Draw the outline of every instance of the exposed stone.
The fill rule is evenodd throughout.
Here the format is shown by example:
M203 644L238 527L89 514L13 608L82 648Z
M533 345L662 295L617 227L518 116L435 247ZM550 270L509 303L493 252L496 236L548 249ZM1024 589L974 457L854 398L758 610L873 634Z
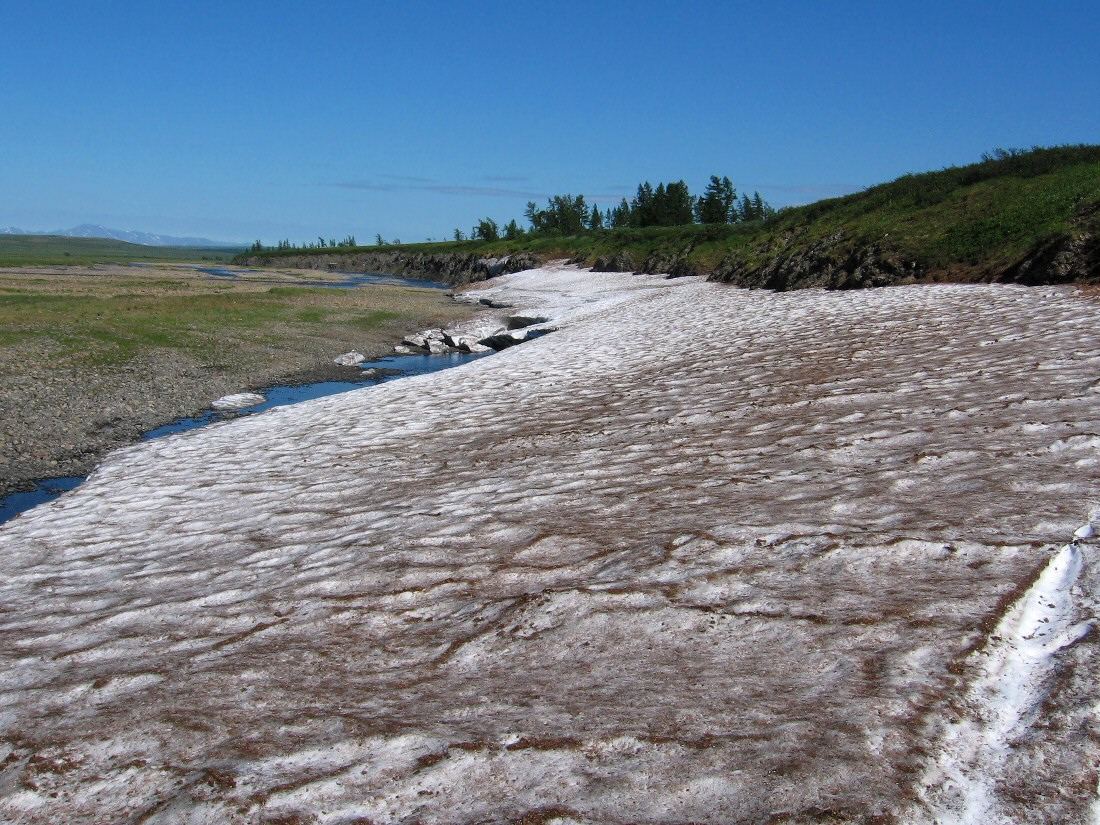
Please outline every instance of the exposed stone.
M597 257L592 268L596 271L607 272L632 272L637 269L637 265L631 256L622 250L613 255Z
M262 403L266 400L264 396L256 393L237 393L220 397L209 404L213 409L220 410L238 410L257 405Z
M366 360L366 355L357 351L352 351L333 358L333 363L339 366L355 366Z
M511 308L511 304L500 302L487 298L479 298L477 303L492 308Z
M516 330L539 324L546 323L549 319L537 316L527 316L515 315L507 318L507 330Z
M503 332L486 337L479 342L481 345L497 351L513 346L527 339L527 335L522 329L517 331Z
M727 282L750 288L763 288L781 291L799 288L853 289L909 282L924 274L917 262L905 259L882 242L858 243L840 231L832 235L805 245L797 243L801 239L792 233L787 233L773 240L766 248L754 251L751 256L739 253L724 260L710 276L710 280Z

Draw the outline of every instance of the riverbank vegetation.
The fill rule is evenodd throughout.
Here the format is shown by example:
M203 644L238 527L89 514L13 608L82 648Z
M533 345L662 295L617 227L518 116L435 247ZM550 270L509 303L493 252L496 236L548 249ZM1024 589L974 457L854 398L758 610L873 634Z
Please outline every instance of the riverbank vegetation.
M604 211L597 222L589 205L578 196L552 197L546 207L529 204L528 228L507 224L494 234L491 218L479 221L475 239L385 246L391 252L496 256L525 252L544 258L559 257L602 268L701 274L746 285L785 288L802 285L857 286L913 280L1086 280L1100 275L1100 146L1081 145L1025 150L993 150L976 163L902 177L847 196L776 211L754 197L731 197L723 179L712 179L703 197L693 202L693 222L666 226L670 214L686 220L686 199L676 183L664 185L664 200L646 200L641 192L628 206L626 219L611 208L611 227ZM299 249L256 252L247 259L257 264L275 264L283 257L302 253ZM363 253L378 247L357 247L333 252ZM807 273L829 272L827 279L814 281Z

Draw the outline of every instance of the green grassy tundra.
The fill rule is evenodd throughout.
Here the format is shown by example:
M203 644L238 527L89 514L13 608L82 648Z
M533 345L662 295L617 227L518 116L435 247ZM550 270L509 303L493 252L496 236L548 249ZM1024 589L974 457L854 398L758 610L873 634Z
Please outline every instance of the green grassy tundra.
M60 265L87 265L107 263L186 261L227 262L240 250L224 247L161 247L140 245L112 239L98 238L77 238L47 235L0 235L0 267Z
M353 346L381 350L416 326L450 319L467 313L435 290L382 286L354 290L270 284L241 278L230 281L208 278L184 268L148 268L112 267L91 272L84 270L33 271L0 270L0 347L10 351L30 347L48 353L50 362L100 367L123 364L153 350L170 351L209 367L230 359L295 360L289 351L337 354Z

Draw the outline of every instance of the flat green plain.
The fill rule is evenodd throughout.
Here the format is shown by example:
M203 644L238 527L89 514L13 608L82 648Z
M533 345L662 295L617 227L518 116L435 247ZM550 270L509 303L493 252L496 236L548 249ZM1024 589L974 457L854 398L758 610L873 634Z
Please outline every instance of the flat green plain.
M228 261L241 250L222 247L163 247L139 245L112 239L96 238L77 238L49 235L0 235L0 267L60 265L86 265L106 263L189 261L215 263Z

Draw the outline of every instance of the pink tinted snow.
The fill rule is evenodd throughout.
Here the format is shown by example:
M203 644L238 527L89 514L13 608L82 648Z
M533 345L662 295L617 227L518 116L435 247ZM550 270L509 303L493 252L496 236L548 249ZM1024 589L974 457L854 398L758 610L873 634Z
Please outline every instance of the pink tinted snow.
M78 822L742 822L963 815L975 792L973 772L945 757L986 758L979 792L990 821L1084 821L1095 790L1095 642L1052 649L1029 671L1022 712L993 713L981 682L988 637L1097 505L1100 432L1100 306L1061 289L967 286L904 287L852 293L738 291L718 284L556 268L502 277L478 294L549 319L556 332L456 369L305 403L115 452L79 490L17 519L0 532L0 819L29 823ZM1077 629L1094 608L1093 544L1081 544L1082 571L1059 597L1058 620ZM991 718L1015 744L978 747Z

